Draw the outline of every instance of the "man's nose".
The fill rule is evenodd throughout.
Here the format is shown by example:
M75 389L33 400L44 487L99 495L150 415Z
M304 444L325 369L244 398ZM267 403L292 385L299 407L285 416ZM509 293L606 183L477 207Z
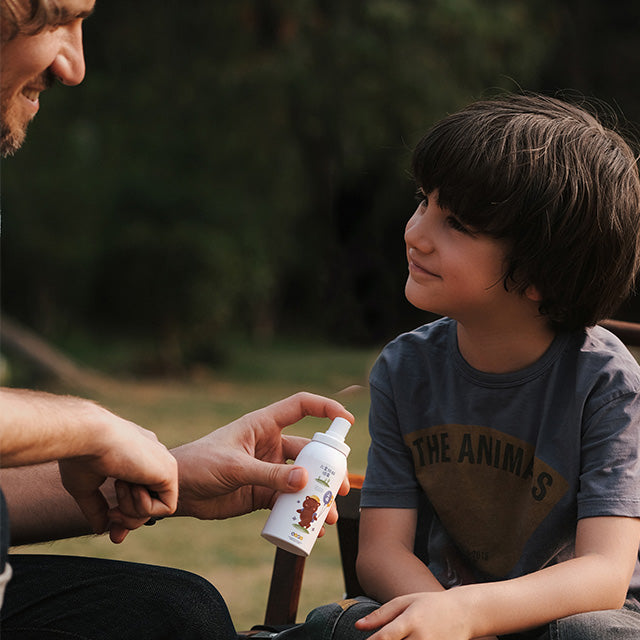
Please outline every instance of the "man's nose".
M82 82L85 74L85 62L83 49L82 26L81 19L58 28L64 29L60 50L51 67L51 71L64 85L76 85Z

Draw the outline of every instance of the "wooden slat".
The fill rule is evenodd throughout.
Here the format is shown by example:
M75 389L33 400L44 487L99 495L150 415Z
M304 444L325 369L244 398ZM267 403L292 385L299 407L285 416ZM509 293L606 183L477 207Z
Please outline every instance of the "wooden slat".
M611 319L605 319L600 324L620 338L627 346L640 346L640 323L630 322Z
M282 625L296 623L297 612L306 557L296 555L277 547L275 556L265 617L265 625Z

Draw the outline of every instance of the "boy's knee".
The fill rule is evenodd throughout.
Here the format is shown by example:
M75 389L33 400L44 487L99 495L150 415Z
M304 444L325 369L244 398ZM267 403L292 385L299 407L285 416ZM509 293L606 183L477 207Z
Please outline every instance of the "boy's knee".
M596 611L573 615L553 622L550 626L550 640L634 640L640 637L640 613L625 608L617 610Z
M303 625L308 637L320 640L363 640L369 637L373 632L358 631L355 627L356 621L380 607L379 603L365 597L344 600L319 607L310 612Z

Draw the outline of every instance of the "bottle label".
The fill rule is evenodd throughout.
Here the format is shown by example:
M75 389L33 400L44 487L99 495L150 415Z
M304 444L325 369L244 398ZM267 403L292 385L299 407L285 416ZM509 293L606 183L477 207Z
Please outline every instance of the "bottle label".
M317 525L323 525L327 510L331 507L335 497L331 489L331 481L335 476L335 470L327 465L320 465L318 476L310 481L304 491L306 495L298 497L295 514L292 518L293 522L291 536L300 539L298 536L316 532Z
M262 531L262 536L274 544L293 553L305 556L309 554L322 527L342 483L346 468L346 455L332 446L315 440L304 446L294 463L307 469L308 477L306 486L296 493L280 494ZM316 434L315 438L322 434Z

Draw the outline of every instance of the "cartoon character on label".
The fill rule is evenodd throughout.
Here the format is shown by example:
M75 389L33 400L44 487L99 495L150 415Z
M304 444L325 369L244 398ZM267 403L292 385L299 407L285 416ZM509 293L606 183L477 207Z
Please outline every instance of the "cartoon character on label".
M317 516L316 512L320 504L320 500L315 496L306 496L301 509L296 510L300 515L299 522L299 526L307 530L314 521L317 520Z

